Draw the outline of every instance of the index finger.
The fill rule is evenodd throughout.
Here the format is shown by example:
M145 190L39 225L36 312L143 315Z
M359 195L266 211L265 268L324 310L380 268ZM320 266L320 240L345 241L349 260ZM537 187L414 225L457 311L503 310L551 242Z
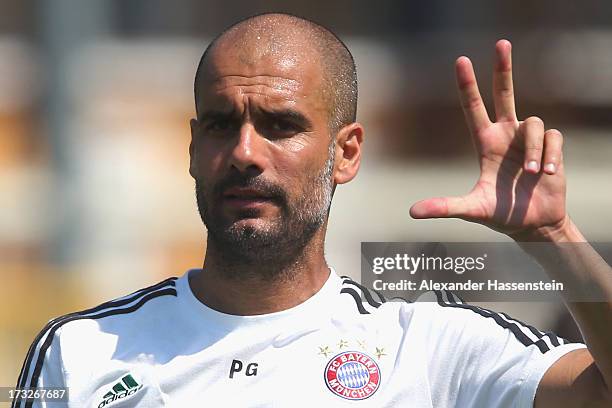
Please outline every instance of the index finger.
M472 64L468 57L462 56L457 59L456 64L456 77L460 95L461 103L468 126L474 135L478 133L481 129L488 127L491 123L481 96L478 87Z

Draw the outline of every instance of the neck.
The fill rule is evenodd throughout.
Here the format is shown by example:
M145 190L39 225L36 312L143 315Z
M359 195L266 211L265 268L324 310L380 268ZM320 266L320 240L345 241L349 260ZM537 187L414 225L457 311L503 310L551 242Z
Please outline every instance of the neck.
M281 263L276 259L269 262L262 261L252 262L238 262L222 253L209 236L203 270L193 276L189 281L195 295L201 302L218 311L235 315L258 315L282 311L298 305L317 293L328 279L330 272L324 257L324 248L325 224L305 246Z

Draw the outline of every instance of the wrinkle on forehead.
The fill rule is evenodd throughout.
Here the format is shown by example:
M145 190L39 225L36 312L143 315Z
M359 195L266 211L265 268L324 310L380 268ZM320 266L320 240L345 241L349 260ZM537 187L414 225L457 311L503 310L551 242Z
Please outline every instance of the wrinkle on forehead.
M273 53L268 52L264 49L256 44L252 46L245 44L241 44L237 50L235 44L230 44L227 49L224 44L219 44L211 54L208 63L208 70L210 74L227 75L227 71L230 66L234 68L241 68L241 71L251 72L255 75L266 75L283 77L291 79L298 79L301 73L299 71L305 72L305 68L313 68L317 67L316 58L310 58L309 53L296 50L292 47L286 47L283 52ZM268 72L273 70L274 73Z
M257 75L252 77L248 77L240 75L224 75L215 79L212 85L215 92L221 92L229 88L237 86L247 88L251 87L262 88L269 88L274 91L274 93L280 96L290 97L300 93L302 85L298 80L270 75Z

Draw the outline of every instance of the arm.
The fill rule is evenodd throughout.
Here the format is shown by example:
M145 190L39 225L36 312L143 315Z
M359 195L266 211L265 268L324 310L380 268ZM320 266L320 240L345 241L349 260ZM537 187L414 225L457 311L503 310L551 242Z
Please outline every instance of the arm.
M471 61L465 57L458 58L456 65L457 80L463 109L478 154L481 174L474 188L465 196L434 198L421 201L412 206L409 213L415 218L441 218L454 217L482 224L512 237L543 266L552 278L563 277L564 281L577 284L587 282L596 285L607 302L577 303L566 299L566 304L584 336L588 349L571 352L561 358L549 368L540 382L536 396L537 407L579 407L590 403L609 407L612 403L612 311L612 271L587 242L567 215L565 204L566 183L562 153L562 134L556 130L545 130L543 121L535 116L520 122L516 117L512 79L511 46L507 40L497 42L493 86L496 122L491 122L479 92ZM547 241L546 251L533 251L527 243L531 241ZM563 242L582 244L563 245Z
M612 384L612 271L610 267L588 243L569 217L565 217L559 225L519 234L512 236L523 248L541 264L552 278L563 279L573 288L590 287L598 287L603 292L598 295L608 301L604 302L576 302L566 301L566 305L580 329L589 350L576 351L561 358L545 374L539 386L536 396L535 407L579 406L590 399L594 403L610 407ZM527 243L532 241L549 242L544 252L540 246L537 251Z

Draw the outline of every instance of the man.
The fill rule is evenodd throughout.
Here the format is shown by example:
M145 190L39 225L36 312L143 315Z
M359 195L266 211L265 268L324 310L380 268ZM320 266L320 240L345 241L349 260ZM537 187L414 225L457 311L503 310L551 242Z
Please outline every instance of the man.
M355 121L357 92L355 67L349 51L331 32L311 22L284 14L264 14L239 22L217 37L204 53L197 70L195 84L196 119L191 120L190 173L195 180L198 207L209 234L204 267L94 308L52 320L34 341L19 377L18 387L68 387L71 406L247 406L496 407L544 407L611 406L612 373L610 268L587 244L570 254L556 243L564 241L585 242L565 211L565 183L560 132L546 129L537 117L518 122L514 108L509 41L497 42L494 81L496 122L491 122L481 100L470 61L464 57L457 59L456 70L463 108L479 154L481 175L474 189L464 197L430 199L415 204L409 211L414 218L458 217L494 228L519 242L542 241L553 243L545 254L532 254L551 272L599 285L609 303L567 303L586 340L586 348L524 326L508 316L464 305L445 292L439 303L388 303L351 280L339 278L325 263L324 241L330 204L336 186L353 180L359 168L364 128ZM24 399L15 401L14 407L34 406Z

